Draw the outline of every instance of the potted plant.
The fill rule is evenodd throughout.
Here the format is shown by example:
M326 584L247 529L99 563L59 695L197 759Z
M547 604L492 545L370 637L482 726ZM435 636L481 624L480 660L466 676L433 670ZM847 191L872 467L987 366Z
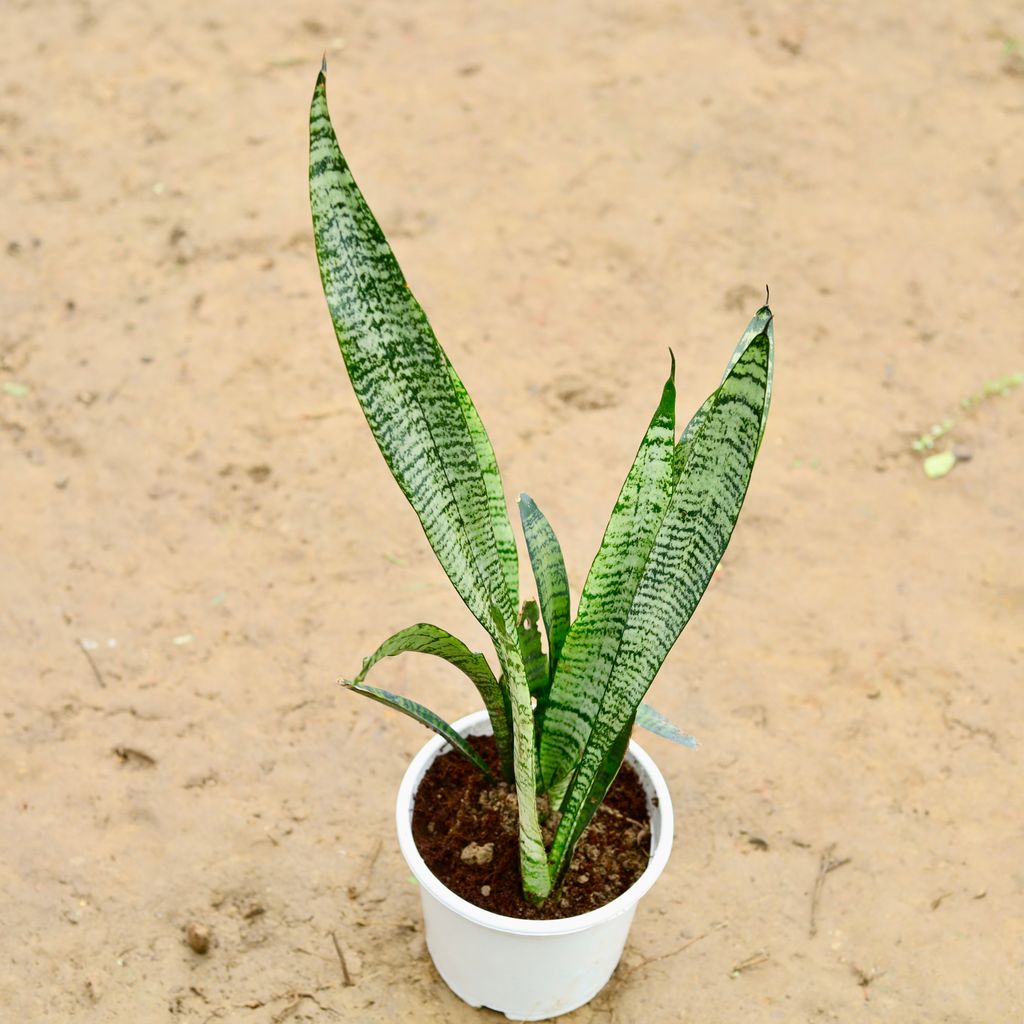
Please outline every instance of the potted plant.
M664 780L651 760L629 737L636 723L690 746L696 744L641 701L703 594L734 529L763 435L770 399L773 353L772 314L767 304L754 314L729 362L725 376L675 440L674 356L669 376L616 503L573 618L563 557L551 525L528 495L520 496L519 511L539 600L520 606L517 550L495 457L480 417L414 297L340 150L328 114L324 68L317 79L310 115L310 195L317 255L330 315L356 396L390 470L421 521L426 537L455 588L493 643L499 671L444 629L421 623L391 636L370 656L346 687L411 716L437 733L413 761L398 792L397 819L401 849L421 886L428 948L441 975L461 998L520 1019L544 1019L583 1004L603 986L618 962L637 901L650 888L668 858L672 837L671 801ZM410 831L418 788L444 751L453 751L515 795L520 883L531 919L494 913L452 892L427 868ZM626 760L636 772L650 818L650 860L632 887L603 906L569 918L544 912L557 907L577 846ZM414 701L375 687L364 680L379 659L417 651L447 659L475 684L485 710L451 725ZM474 736L490 734L494 755L488 765Z

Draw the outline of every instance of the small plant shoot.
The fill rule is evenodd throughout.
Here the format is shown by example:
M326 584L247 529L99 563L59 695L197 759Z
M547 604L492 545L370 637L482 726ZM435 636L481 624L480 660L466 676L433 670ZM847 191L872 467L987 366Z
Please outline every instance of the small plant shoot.
M524 895L537 905L560 886L577 843L619 770L634 724L689 747L697 743L642 701L702 596L735 528L765 428L771 393L773 358L772 313L767 305L757 310L736 346L720 384L680 431L675 419L675 357L593 560L573 618L563 553L551 524L528 494L517 503L537 597L521 601L517 548L495 455L479 414L412 293L339 148L328 113L325 70L320 71L311 105L309 184L316 249L327 304L352 386L387 465L421 522L428 541L455 589L494 644L495 666L438 625L418 623L386 639L345 686L414 718L435 731L486 773L481 758L449 725L426 707L364 681L381 659L415 651L445 659L475 686L491 721L503 779L514 786L518 800L520 865ZM543 842L537 799L544 794L559 816L551 844Z

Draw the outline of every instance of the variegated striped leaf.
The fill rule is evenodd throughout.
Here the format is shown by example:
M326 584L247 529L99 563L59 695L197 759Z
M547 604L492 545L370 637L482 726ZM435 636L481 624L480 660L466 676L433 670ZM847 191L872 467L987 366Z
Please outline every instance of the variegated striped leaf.
M536 584L548 645L549 677L553 676L570 623L570 601L569 588L562 550L552 527L531 497L524 493L519 496L520 517Z
M770 387L771 337L766 330L750 341L718 390L689 442L681 475L650 552L648 564L632 602L612 670L571 785L562 804L563 814L550 854L554 877L561 877L579 834L605 793L601 788L609 773L606 762L626 725L630 723L668 652L695 609L729 541L743 502L761 438L762 419Z
M341 680L342 686L403 713L429 728L441 736L480 770L489 780L493 781L493 777L485 761L450 725L433 712L421 704L399 695L361 682Z
M630 740L634 723L631 719L624 727L611 745L604 761L581 809L574 819L574 826L568 840L570 855L558 861L552 859L552 879L554 887L560 885L571 863L571 852L607 793L619 771Z
M355 684L362 683L373 666L384 658L411 652L427 654L442 658L464 673L476 687L490 718L503 776L511 783L513 768L511 727L506 698L484 655L470 650L463 642L441 628L427 623L420 623L400 631L381 644L375 652L365 659L361 670L354 680Z
M514 607L518 605L518 553L515 539L512 529L500 474L494 451L481 419L468 393L450 361L446 359L450 376L477 454L484 482L495 540L500 558L507 588Z
M763 334L767 334L769 341L766 392L760 421L759 442L763 437L770 407L774 369L774 348L773 315L767 304L757 311L749 322L736 346L722 379L723 382L752 342Z
M674 484L678 482L684 464L691 439L703 420L706 413L711 406L715 397L714 392L694 414L683 431L678 442L675 447L673 459Z
M622 488L583 589L578 613L566 637L552 683L541 739L540 754L542 777L547 787L555 787L573 769L584 746L608 681L626 618L672 492L675 406L674 355L670 375L664 386L662 396Z
M535 698L545 697L548 686L548 675L547 658L543 651L538 624L540 616L536 601L526 601L523 605L518 624L519 647L521 652L530 693Z
M648 704L642 702L636 713L635 724L654 734L691 749L697 749L700 745L694 736L684 733L664 715Z
M763 333L767 333L771 342L773 338L773 316L767 305L758 310L748 324L734 350L722 378L723 383L733 367L753 340ZM682 433L675 452L675 464L677 476L684 462L691 437L698 428L715 397L714 392L702 405L687 424ZM770 344L768 378L765 402L761 418L760 436L763 436L770 404L773 373L774 347Z
M462 388L458 386L425 315L415 299L372 212L368 208L337 143L327 108L325 76L320 72L310 110L310 193L316 248L323 287L338 340L355 393L390 470L419 517L428 540L460 596L488 632L494 631L489 607L497 605L506 623L515 624L516 598L510 590L509 528L494 524L508 513L496 499L497 468L489 465L493 455Z
M505 628L500 610L495 606L492 613L495 646L504 672L510 704L513 734L514 771L518 805L520 862L524 894L531 902L540 903L550 893L551 883L546 852L540 827L537 803L537 776L535 727L530 693L522 656L516 637Z

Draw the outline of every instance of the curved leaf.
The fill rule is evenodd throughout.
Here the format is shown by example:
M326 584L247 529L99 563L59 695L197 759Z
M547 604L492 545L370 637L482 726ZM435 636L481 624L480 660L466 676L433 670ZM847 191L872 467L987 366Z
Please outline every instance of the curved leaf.
M570 623L570 595L563 555L555 533L544 515L530 496L522 493L518 501L521 521L536 584L548 645L549 677L553 676Z
M463 642L439 627L426 623L420 623L400 631L382 643L373 654L364 659L361 670L353 682L357 684L362 683L373 666L383 659L409 652L428 654L444 659L464 673L475 686L489 715L503 773L507 781L512 781L511 727L506 703L502 690L483 654L471 651Z
M609 772L606 763L625 725L630 722L668 652L695 609L727 545L740 512L760 442L766 402L769 396L772 340L767 329L749 343L718 390L688 445L681 475L653 545L644 575L633 599L606 688L596 714L574 778L562 805L563 813L550 855L555 877L560 877L577 837L605 793L600 789Z
M641 702L636 715L635 724L654 734L691 749L697 749L699 744L695 737L683 732L665 716L648 704Z
M542 777L549 787L556 784L575 767L607 685L629 608L646 566L650 550L672 494L674 442L675 357L659 403L622 488L583 589L578 613L566 637L551 686L540 747Z
M346 680L341 680L342 686L403 713L424 725L441 736L480 770L489 780L493 781L493 777L483 758L446 722L423 705L394 693L364 683Z
M512 534L494 523L508 512L495 501L496 466L492 467L493 454L463 388L455 384L448 362L337 145L327 106L324 72L318 76L310 113L310 196L317 254L323 287L341 351L358 400L390 470L418 516L428 540L460 596L488 632L494 632L489 607L498 606L506 622L515 623L516 601L509 587L508 550L504 538Z

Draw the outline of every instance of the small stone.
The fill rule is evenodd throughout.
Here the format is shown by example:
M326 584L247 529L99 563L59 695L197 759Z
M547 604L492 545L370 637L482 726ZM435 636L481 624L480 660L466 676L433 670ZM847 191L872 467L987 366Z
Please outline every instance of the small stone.
M461 850L460 857L463 862L480 866L490 863L493 859L494 843L490 842L483 844L478 844L474 842L470 842Z
M481 895L485 896L485 897L490 895L492 890L490 885L485 885L480 888Z
M196 953L200 955L204 955L208 952L210 944L210 930L205 926L196 922L191 922L186 929L186 940L190 948Z

